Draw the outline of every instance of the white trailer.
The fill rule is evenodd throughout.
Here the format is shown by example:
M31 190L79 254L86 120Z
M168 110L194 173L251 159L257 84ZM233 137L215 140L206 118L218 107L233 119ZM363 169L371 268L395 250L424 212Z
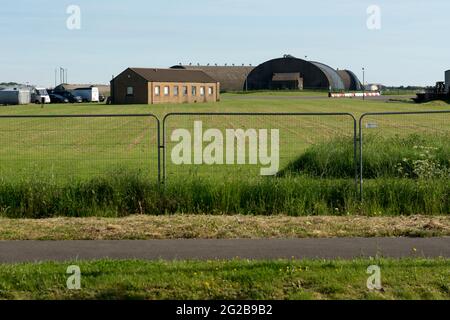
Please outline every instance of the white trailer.
M13 88L8 88L6 89L0 90L0 105L20 105L29 104L31 101L31 93L29 89Z
M73 90L73 94L76 96L80 96L82 97L84 102L100 102L100 98L99 89L96 87L91 87L87 88L78 88Z

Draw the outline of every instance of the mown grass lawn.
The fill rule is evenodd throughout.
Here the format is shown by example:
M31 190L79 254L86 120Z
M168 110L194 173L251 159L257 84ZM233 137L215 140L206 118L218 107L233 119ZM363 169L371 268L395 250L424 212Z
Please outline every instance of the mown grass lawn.
M157 138L156 121L151 118L123 118L0 119L0 159L2 163L0 171L3 177L9 180L37 173L63 179L70 177L84 178L95 176L109 176L114 169L140 170L150 178L157 179ZM253 95L254 99L244 99L250 95L224 94L221 102L204 104L177 104L112 106L101 104L87 104L47 105L43 108L37 105L0 107L0 115L59 115L140 114L153 113L162 120L165 115L172 112L253 112L257 113L270 112L348 112L357 117L366 112L432 110L449 110L448 105L437 103L422 105L397 102L387 103L383 101L351 99L285 99L277 93L273 93L273 100L260 95ZM334 116L320 117L313 116L305 117L261 117L205 116L188 118L176 117L170 118L167 123L167 137L169 141L171 129L183 128L193 132L193 120L203 120L205 129L212 128L223 130L230 128L280 129L280 164L281 168L297 158L308 148L315 144L327 142L336 137L352 138L353 132L353 122L351 118ZM423 117L378 119L368 118L367 122L376 122L379 126L377 132L382 130L383 135L408 134L422 132L429 134L448 132L447 122L442 115ZM168 175L184 174L168 162ZM216 173L224 170L224 166L218 166L213 168ZM239 166L246 172L256 166ZM170 156L170 149L174 144L169 143L167 152ZM258 172L259 167L252 172Z
M236 260L232 261L182 262L109 261L8 265L0 265L0 298L7 299L180 299L345 299L450 299L450 260L369 260L339 261L258 261ZM381 280L383 288L378 292L367 289L367 268L372 265L381 267ZM66 272L69 265L78 265L81 270L81 290L68 290L66 284L69 276Z
M150 177L156 179L157 161L157 133L155 120L150 118L71 118L39 119L0 119L0 158L2 162L1 173L5 179L16 179L20 176L26 176L36 172L58 178L104 176L110 175L113 169L122 168L132 170L140 170ZM225 94L221 102L204 104L181 104L109 106L102 104L87 104L47 105L43 108L35 105L2 107L0 111L0 115L19 115L142 114L153 113L162 120L165 115L172 112L253 112L257 113L270 112L348 112L357 117L366 112L433 110L450 110L447 104L433 103L422 105L397 102L387 103L383 101L350 99L280 99L276 94L272 100L257 95L252 99L244 99L253 96ZM183 128L193 132L193 120L203 120L205 129L212 128L223 130L231 128L280 129L280 167L284 166L298 157L311 145L326 142L333 138L340 137L352 138L353 132L353 123L351 118L334 116L322 117L266 117L207 116L203 117L175 117L168 120L167 137L169 141L171 129ZM368 118L367 122L376 122L379 126L378 131L384 135L407 134L418 132L426 132L430 134L437 132L444 133L450 130L443 115L422 117L378 119ZM169 161L168 175L184 174L177 168L171 168ZM219 166L215 171L221 171L223 166ZM168 155L173 144L169 145ZM247 171L250 166L243 168Z

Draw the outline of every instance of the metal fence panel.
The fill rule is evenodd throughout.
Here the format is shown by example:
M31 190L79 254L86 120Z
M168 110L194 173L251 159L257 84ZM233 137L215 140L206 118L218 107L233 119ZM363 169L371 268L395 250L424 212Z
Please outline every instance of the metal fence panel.
M208 177L216 179L231 177L249 178L264 175L270 175L269 167L279 173L287 173L292 169L297 170L293 166L311 147L329 144L336 140L346 144L346 149L350 154L346 174L342 178L348 178L357 180L357 122L353 115L346 113L173 113L166 115L163 121L163 143L164 147L163 160L163 179L169 181L176 178L183 179L190 177ZM324 171L314 173L322 178L335 178L332 173L327 174L328 166L333 160L331 154L324 162ZM278 153L278 167L269 165L267 159L260 156ZM274 142L278 142L279 150L272 149ZM294 174L303 173L301 167L297 172L290 172Z
M359 122L359 161L360 191L361 201L364 201L364 183L384 178L407 179L417 180L420 176L433 174L432 170L437 170L441 167L446 167L450 165L450 156L445 152L450 151L450 111L418 111L416 112L395 112L367 113L361 116Z
M159 120L152 114L140 114L138 115L59 115L25 116L0 116L0 174L3 179L14 180L33 177L45 179L65 180L69 179L84 180L122 173L130 172L155 181L159 181L160 171L160 127Z

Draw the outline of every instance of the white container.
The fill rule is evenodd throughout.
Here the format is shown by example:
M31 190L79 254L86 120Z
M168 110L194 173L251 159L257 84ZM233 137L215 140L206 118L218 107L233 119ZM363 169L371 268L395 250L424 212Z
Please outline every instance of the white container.
M29 104L31 101L31 95L30 90L26 89L15 88L11 89L6 89L0 90L0 105L20 105Z

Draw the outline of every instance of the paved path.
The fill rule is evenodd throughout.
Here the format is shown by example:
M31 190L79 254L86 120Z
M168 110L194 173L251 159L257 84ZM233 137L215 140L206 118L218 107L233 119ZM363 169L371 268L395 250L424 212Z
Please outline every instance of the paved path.
M251 259L271 259L310 258L333 259L337 258L348 259L379 256L395 258L414 257L441 257L450 258L450 238L431 238L427 239L399 238L339 238L335 239L302 239L280 240L161 240L139 241L0 241L0 263L12 263L44 261L95 260L104 258L117 259L139 259L148 260L163 259L167 260L182 259L229 259L237 257Z

